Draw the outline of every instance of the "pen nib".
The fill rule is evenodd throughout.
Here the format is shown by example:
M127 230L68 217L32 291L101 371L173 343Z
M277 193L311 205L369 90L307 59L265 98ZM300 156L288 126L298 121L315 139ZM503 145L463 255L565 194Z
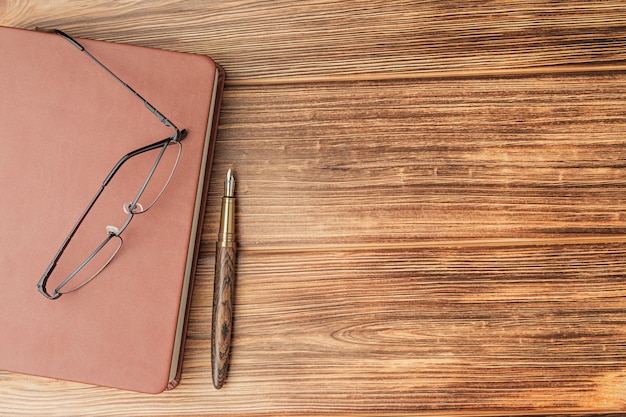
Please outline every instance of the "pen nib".
M229 168L229 169L227 173L224 185L224 195L228 197L233 197L234 195L234 189L235 183L234 178L232 174L232 169Z

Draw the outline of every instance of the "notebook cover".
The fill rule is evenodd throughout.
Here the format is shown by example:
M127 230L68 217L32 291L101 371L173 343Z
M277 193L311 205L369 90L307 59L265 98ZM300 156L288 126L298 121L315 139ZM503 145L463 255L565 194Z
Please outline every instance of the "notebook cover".
M183 345L174 343L180 328L179 312L188 313L190 299L184 291L186 278L193 279L213 148L223 77L218 66L208 57L91 40L79 40L89 51L179 127L188 129L177 170L163 196L147 213L136 216L123 234L124 244L112 263L94 280L82 289L51 302L37 292L36 284L70 230L114 164L126 153L169 136L172 131L160 123L137 99L60 35L0 27L0 92L0 231L0 369L154 394L176 385L180 376L180 365L172 378L171 368L181 363ZM214 103L213 118L209 118ZM186 330L186 316L182 328Z

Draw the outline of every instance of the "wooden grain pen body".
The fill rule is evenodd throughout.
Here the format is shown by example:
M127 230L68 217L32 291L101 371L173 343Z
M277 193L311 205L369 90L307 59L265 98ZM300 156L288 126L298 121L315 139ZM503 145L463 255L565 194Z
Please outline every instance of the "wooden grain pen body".
M236 247L234 231L234 198L225 195L222 202L222 211L220 229L216 250L212 329L212 345L211 352L213 385L218 389L222 387L228 373L232 333L234 290L236 276Z
M236 248L233 242L233 246L224 246L218 243L216 253L216 261L214 291L212 337L212 360L213 368L212 373L214 386L218 389L222 387L228 371L229 363L232 327L234 287L236 276Z

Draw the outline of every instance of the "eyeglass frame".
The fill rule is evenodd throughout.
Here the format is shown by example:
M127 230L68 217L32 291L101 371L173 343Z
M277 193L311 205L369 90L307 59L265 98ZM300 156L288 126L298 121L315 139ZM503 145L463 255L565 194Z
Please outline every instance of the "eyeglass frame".
M147 109L157 117L162 124L173 129L174 133L169 137L139 148L126 154L116 163L103 182L99 189L73 227L37 284L38 291L49 300L57 300L61 295L78 290L95 278L111 261L117 254L122 245L123 241L120 235L127 227L136 214L145 213L158 200L168 184L175 170L176 165L165 185L152 204L144 209L138 202L154 173L167 147L175 143L179 146L179 157L182 150L181 142L187 135L187 129L179 130L175 125L152 105L96 58L83 46L70 36L58 29L49 30L37 28L35 30L60 35L86 55L114 78L143 103ZM158 148L162 148L138 193L134 200L126 206L124 211L129 214L121 228L107 227L107 235L103 242L66 278L49 294L47 287L47 283L59 260L77 231L108 184L124 163L133 157ZM89 279L68 291L61 292L62 288L70 282L108 243L112 238L120 238L120 244L106 263L94 274Z

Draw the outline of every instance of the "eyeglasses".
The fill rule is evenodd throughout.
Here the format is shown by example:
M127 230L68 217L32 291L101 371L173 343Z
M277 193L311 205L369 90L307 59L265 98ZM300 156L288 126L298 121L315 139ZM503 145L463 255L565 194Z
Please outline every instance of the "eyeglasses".
M144 104L146 108L158 118L160 122L174 131L169 137L132 151L122 157L114 166L105 178L101 186L67 236L43 275L37 285L39 292L52 301L64 294L78 290L91 281L107 267L119 251L123 243L121 236L135 216L147 212L160 198L170 181L178 164L182 149L181 141L186 137L187 131L178 129L174 124L84 48L81 44L60 30L38 30L54 33L61 36L77 48L120 83ZM51 293L46 288L51 277L58 283Z

